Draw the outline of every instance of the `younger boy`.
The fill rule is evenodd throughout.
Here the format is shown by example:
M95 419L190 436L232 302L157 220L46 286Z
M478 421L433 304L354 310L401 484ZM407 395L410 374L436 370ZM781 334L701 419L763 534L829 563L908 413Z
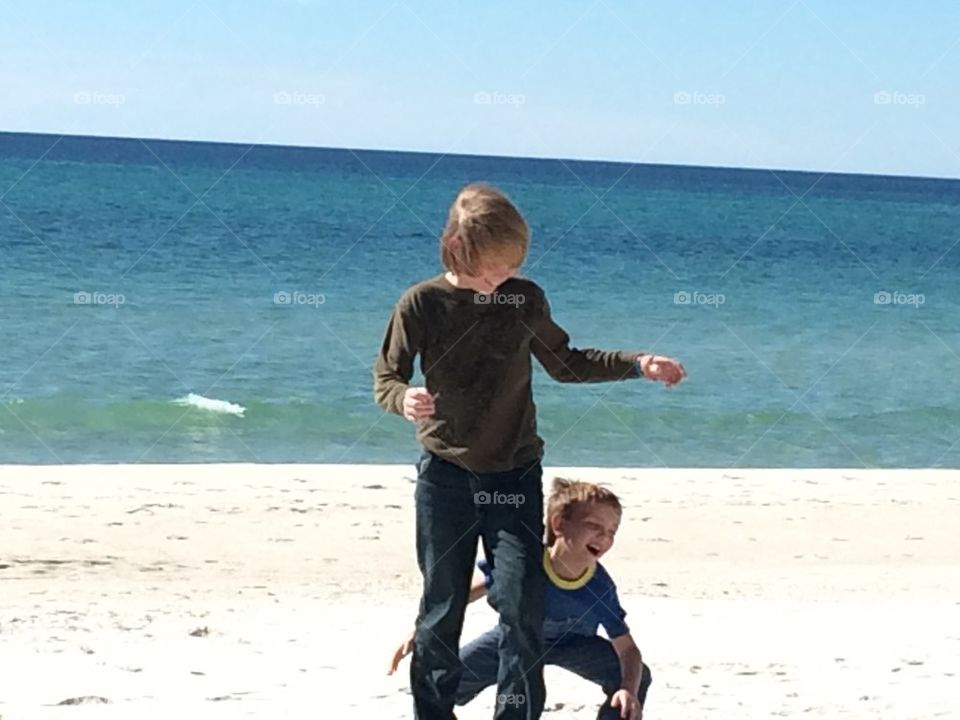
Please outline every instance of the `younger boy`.
M543 557L543 568L548 579L546 587L544 633L546 653L544 664L560 666L599 685L607 698L598 713L598 720L640 720L651 676L624 621L626 613L620 605L614 582L598 561L612 546L623 513L617 497L607 489L588 483L555 478L548 503L547 522L547 544ZM461 649L460 658L464 668L456 697L456 705L464 705L497 680L498 648L502 631L498 625ZM487 562L481 559L470 593L470 602L483 597L493 582ZM413 641L412 635L394 653L389 673L395 672L401 659L410 652ZM521 698L498 698L498 702L519 702ZM596 629L602 625L609 639L599 636Z

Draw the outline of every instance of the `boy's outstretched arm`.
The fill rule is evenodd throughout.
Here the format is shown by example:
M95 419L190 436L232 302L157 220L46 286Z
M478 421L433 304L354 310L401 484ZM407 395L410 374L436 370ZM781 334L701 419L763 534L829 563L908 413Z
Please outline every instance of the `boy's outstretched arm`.
M675 360L643 351L604 351L590 348L586 349L571 348L569 334L553 321L545 295L541 291L535 299L534 318L535 325L531 348L538 360L552 378L562 383L613 381L642 377L665 382L668 387L680 382L687 375L682 365Z
M551 377L560 382L588 382L611 381L641 377L641 371L636 362L638 356L650 354L643 351L605 351L593 349L578 349L570 347L570 338L566 331L553 321L548 301L541 291L534 299L534 335L531 346L533 353Z

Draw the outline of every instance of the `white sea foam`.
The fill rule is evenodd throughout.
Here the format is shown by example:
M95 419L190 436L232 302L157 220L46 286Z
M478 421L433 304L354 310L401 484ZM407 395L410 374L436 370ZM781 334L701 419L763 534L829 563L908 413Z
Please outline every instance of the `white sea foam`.
M191 393L186 396L175 400L175 404L192 407L213 412L231 414L239 417L243 417L245 410L243 406L224 400L208 398L194 393Z

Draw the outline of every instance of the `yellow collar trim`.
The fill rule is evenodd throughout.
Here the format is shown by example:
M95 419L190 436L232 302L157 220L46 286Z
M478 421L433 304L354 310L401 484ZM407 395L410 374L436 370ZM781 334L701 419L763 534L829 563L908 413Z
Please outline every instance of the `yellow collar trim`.
M543 555L543 567L546 574L552 583L558 587L565 590L575 590L584 587L592 578L596 569L596 563L592 564L579 578L572 580L568 580L560 577L554 570L551 563L549 549L545 547Z

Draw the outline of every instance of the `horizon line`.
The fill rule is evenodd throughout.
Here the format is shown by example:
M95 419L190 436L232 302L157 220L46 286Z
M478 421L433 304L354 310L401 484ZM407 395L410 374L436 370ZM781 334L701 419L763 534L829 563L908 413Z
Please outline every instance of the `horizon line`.
M639 166L671 168L723 170L799 174L843 176L955 182L960 181L960 177L888 173L878 173L850 170L846 171L788 168L778 168L746 165L742 166L635 161L627 159L619 160L579 157L559 157L536 155L513 155L396 148L378 148L285 144L277 142L255 142L236 140L216 140L192 138L175 138L101 135L36 131L0 130L0 135L28 135L67 138L161 142L308 150L326 150L415 154L446 157L487 158L519 160L531 160Z

